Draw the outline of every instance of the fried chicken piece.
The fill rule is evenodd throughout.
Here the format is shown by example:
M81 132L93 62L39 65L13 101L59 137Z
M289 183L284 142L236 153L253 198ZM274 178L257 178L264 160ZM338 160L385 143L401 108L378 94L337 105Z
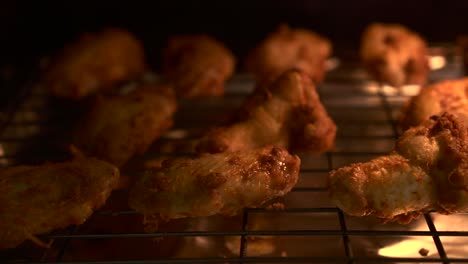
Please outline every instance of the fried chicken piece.
M303 71L312 78L315 83L319 83L324 80L325 72L325 63L332 51L332 47L330 41L323 37L313 32L306 29L293 29L285 25L280 25L276 31L272 33L255 48L251 51L246 60L246 69L255 75L257 81L266 82L274 80L285 71L294 68L299 69Z
M430 68L427 57L428 53L427 43L420 36L401 25L395 24L388 24L374 23L367 27L363 34L361 44L361 59L369 73L378 81L382 82L386 82L395 87L399 87L405 84L422 84L426 83Z
M111 192L118 185L119 173L117 168L109 163L92 158L80 157L68 162L47 164L39 166L20 166L0 169L0 249L14 248L26 240L31 240L41 246L48 246L44 243L34 236L47 233L57 229L64 228L68 226L82 224L94 211L105 203Z
M166 77L174 83L177 95L184 98L189 98L209 96L222 96L224 93L224 84L226 80L230 78L234 71L235 63L234 55L219 41L207 35L183 35L181 36L175 36L170 38L163 54L163 70Z
M90 33L83 34L79 39L65 47L61 53L55 59L45 77L45 83L55 96L76 100L81 99L89 95L102 90L107 90L122 82L138 77L144 73L146 67L145 65L144 50L142 44L129 32L119 29L107 29L100 32Z
M166 160L160 168L146 171L130 192L129 205L137 211L144 214L147 219L165 220L188 217L198 217L219 214L230 216L234 215L246 207L259 207L274 198L282 196L289 192L298 180L300 161L299 157L289 154L286 150L276 147L268 146L263 148L229 153L211 154L206 154L194 159L182 158Z
M173 122L172 117L176 110L177 104L174 91L169 87L161 85L151 84L142 84L126 95L119 95L108 98L101 97L97 99L89 113L85 117L76 129L74 141L76 145L88 154L110 162L121 168L132 156L139 154L143 154L152 143L166 130L172 126Z
M380 157L365 163L357 163L332 171L329 175L329 188L332 199L342 210L351 215L356 216L374 215L387 221L396 221L400 223L407 223L422 214L431 211L435 211L445 214L468 212L468 132L462 122L453 115L445 113L440 116L434 116L421 125L407 130L397 141L395 150L389 155Z
M276 81L265 88L260 87L246 102L240 111L242 116L239 121L229 126L216 128L210 131L200 139L196 146L197 151L214 153L219 152L252 149L268 145L273 145L292 150L320 153L333 147L336 131L336 126L321 103L315 88L311 80L307 75L296 70L289 70L282 74Z
M462 79L445 81L430 85L422 88L417 96L413 97L407 102L403 108L400 120L401 127L404 129L421 124L423 122L433 115L439 114L443 112L448 112L453 114L460 118L465 124L465 126L468 126L468 100L467 96L468 86L468 78L464 78Z

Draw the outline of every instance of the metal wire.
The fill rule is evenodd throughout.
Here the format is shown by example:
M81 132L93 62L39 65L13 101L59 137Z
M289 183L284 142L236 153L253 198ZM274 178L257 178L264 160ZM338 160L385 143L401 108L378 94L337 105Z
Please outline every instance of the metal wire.
M381 90L376 93L355 91L360 84L351 85L341 80L334 82L332 78L319 88L319 93L327 109L340 128L350 128L339 131L337 139L337 148L319 157L304 156L301 172L301 181L284 200L292 206L280 211L261 209L245 209L240 217L234 219L220 220L207 219L188 221L189 228L149 233L131 231L117 232L98 231L89 233L79 227L44 235L39 238L56 240L51 249L45 250L37 256L31 253L27 245L24 250L0 253L0 261L7 262L36 263L92 263L96 264L153 263L374 263L468 263L468 255L452 257L440 237L468 238L468 230L437 230L436 224L428 213L422 220L428 225L426 231L398 225L375 225L372 219L360 219L350 218L327 201L326 183L318 183L329 171L352 161L365 161L372 157L388 153L392 149L390 144L399 134L393 113L399 106L391 103L390 96ZM48 94L36 86L30 86L30 96L22 98L22 104L10 112L0 127L0 145L3 151L0 156L0 165L13 165L22 161L22 145L33 140L46 139L48 134L41 130L45 125L53 130L60 125L60 120L67 117L62 113L55 113L47 108ZM117 259L112 255L101 255L97 258L87 258L81 253L74 255L69 252L81 252L77 240L98 246L101 241L117 240L130 245L134 239L148 239L150 244L155 238L176 239L178 244L173 247L186 252L160 257L136 257L129 252L131 258ZM409 237L420 238L431 238L439 256L403 256L395 257L382 255L376 250L403 240ZM133 210L103 210L95 213L89 220L91 225L96 218L103 217L114 223L124 218L139 217ZM226 249L231 237L237 237L236 247L230 251ZM289 225L288 218L302 219L297 226ZM236 91L226 96L239 97L246 94ZM224 220L234 226L238 221L238 229L223 225ZM273 249L260 256L255 250ZM207 252L202 253L204 245L209 245ZM371 247L375 244L375 252L366 248ZM200 238L205 238L201 243L196 241ZM208 226L200 225L207 220ZM351 115L354 108L358 114ZM29 118L30 112L37 113ZM259 245L269 245L265 249ZM242 78L243 86L246 79Z

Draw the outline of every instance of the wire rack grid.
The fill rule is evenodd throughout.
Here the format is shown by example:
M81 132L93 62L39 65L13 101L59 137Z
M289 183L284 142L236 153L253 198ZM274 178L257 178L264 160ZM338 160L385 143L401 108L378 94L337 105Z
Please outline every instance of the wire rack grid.
M384 224L371 217L358 218L345 215L329 201L326 180L328 172L344 165L368 160L391 151L399 134L397 123L398 115L402 105L414 91L404 93L369 81L358 67L343 65L330 73L326 81L318 89L322 101L338 128L335 149L321 155L301 154L302 163L299 182L292 192L279 200L285 205L285 210L245 209L241 215L230 217L213 216L204 218L176 220L163 224L157 233L144 233L142 225L142 216L127 208L126 191L118 191L113 194L105 207L94 213L85 224L55 231L40 238L54 241L50 249L42 249L28 242L16 249L0 252L0 260L4 262L25 263L349 263L468 263L468 216L462 214L446 216L430 213L408 225ZM70 106L50 97L42 86L29 84L27 91L13 110L5 112L0 137L0 166L8 166L20 163L39 163L49 160L57 160L62 156L60 138L67 134L80 110L70 110ZM254 86L251 76L238 75L227 84L227 93L224 98L195 101L182 101L175 119L175 126L161 141L173 140L172 135L210 125L223 119L224 114L236 109ZM459 70L456 63L431 74L432 81L447 78ZM147 162L163 156L152 147L146 155L137 159L136 163ZM60 111L65 106L68 111ZM126 173L132 173L130 168Z

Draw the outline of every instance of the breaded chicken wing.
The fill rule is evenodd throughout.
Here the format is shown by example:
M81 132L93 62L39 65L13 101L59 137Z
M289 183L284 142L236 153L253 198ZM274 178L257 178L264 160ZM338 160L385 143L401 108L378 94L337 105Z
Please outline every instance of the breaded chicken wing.
M273 83L266 87L259 88L244 104L239 121L229 126L216 128L208 132L197 144L196 148L198 152L207 152L211 153L252 149L268 145L273 145L285 148L290 150L305 151L320 153L333 147L336 131L336 126L321 103L314 86L307 74L294 70L289 70L284 73Z
M340 209L351 215L356 216L374 215L385 220L407 223L421 214L431 211L436 211L444 214L468 212L468 132L462 122L452 115L445 113L440 116L434 116L423 124L408 130L397 141L396 148L390 155L377 158L365 163L357 163L333 171L328 175L330 195Z
M326 59L330 56L332 49L330 41L323 37L313 32L306 29L293 29L285 25L281 25L255 48L251 51L246 60L246 69L255 75L257 81L267 82L275 79L285 71L293 68L300 69L312 78L315 83L321 82L324 78L326 69L325 66Z
M69 226L82 224L95 210L104 204L113 189L117 186L119 178L119 172L117 168L109 163L92 158L80 157L68 162L49 164L38 166L20 166L0 169L0 249L14 248L29 239L42 246L48 246L43 242L34 236L47 233L51 231Z
M368 71L377 81L386 82L395 87L399 87L405 84L422 84L426 83L430 68L427 57L428 55L428 50L426 42L420 36L401 25L395 24L388 24L374 23L367 27L363 34L361 44L361 59Z
M145 67L145 62L143 46L131 33L120 29L107 29L100 32L83 34L79 39L65 47L59 56L56 57L45 77L45 84L54 95L60 97L77 100L99 91L109 89L122 82L138 77L144 73Z
M219 41L207 35L183 35L181 36L175 36L170 38L163 54L163 70L166 77L174 83L177 95L184 98L190 98L208 96L222 96L224 93L224 84L226 80L230 78L234 71L235 63L234 55Z
M276 197L282 196L289 192L298 180L300 161L299 157L291 155L284 149L269 146L263 148L230 153L206 154L194 159L184 158L166 160L160 168L147 171L131 190L129 201L131 207L137 211L144 214L147 220L153 218L161 220L165 220L188 217L208 216L218 214L230 216L236 214L246 207L260 207L266 202Z
M142 84L128 94L115 96L108 98L98 98L90 111L76 128L74 142L78 147L88 154L110 162L119 167L123 166L132 156L139 154L143 154L151 144L155 140L167 129L172 126L173 122L172 118L177 106L175 94L170 87L153 84Z
M430 116L439 114L443 112L448 112L455 115L468 126L468 97L466 92L468 91L468 78L465 78L457 80L450 80L441 82L423 87L418 95L411 98L403 108L401 116L401 125L403 129L418 125L427 120Z

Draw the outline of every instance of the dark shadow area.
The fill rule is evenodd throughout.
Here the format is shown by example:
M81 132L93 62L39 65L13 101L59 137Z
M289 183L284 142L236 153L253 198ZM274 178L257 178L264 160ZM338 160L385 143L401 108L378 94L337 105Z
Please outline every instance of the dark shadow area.
M161 51L169 35L191 33L206 33L214 36L228 45L237 56L240 66L245 53L281 23L287 23L292 26L309 28L329 38L333 43L335 56L353 56L353 52L359 45L360 35L365 26L374 21L401 23L420 33L430 42L453 42L459 34L468 33L467 21L468 1L455 1L430 0L422 1L382 0L378 1L368 0L344 1L335 0L319 1L296 0L284 1L268 1L264 0L250 1L197 1L193 0L149 1L81 1L77 0L65 1L52 0L46 1L17 1L7 0L0 4L0 80L0 106L3 106L17 89L18 85L9 80L25 80L24 70L32 63L36 63L43 54L51 54L63 47L64 43L71 41L82 32L113 26L128 29L144 42L149 64L156 70L160 67Z
M452 41L457 35L468 31L466 27L468 6L467 1L441 1L437 0L415 1L388 0L374 1L370 0L342 1L335 0L319 1L294 0L290 1L183 1L179 0L165 1L73 1L29 1L25 2L3 1L1 10L2 14L0 30L6 41L2 41L2 58L17 61L19 57L25 59L42 52L50 52L61 47L63 43L72 39L80 32L94 30L108 26L115 26L127 28L143 40L146 45L151 62L157 67L160 48L169 35L176 34L204 32L215 36L227 43L238 55L242 55L279 24L283 23L312 29L328 37L336 44L354 46L358 44L361 32L368 23L375 21L402 23L422 34L430 41Z

